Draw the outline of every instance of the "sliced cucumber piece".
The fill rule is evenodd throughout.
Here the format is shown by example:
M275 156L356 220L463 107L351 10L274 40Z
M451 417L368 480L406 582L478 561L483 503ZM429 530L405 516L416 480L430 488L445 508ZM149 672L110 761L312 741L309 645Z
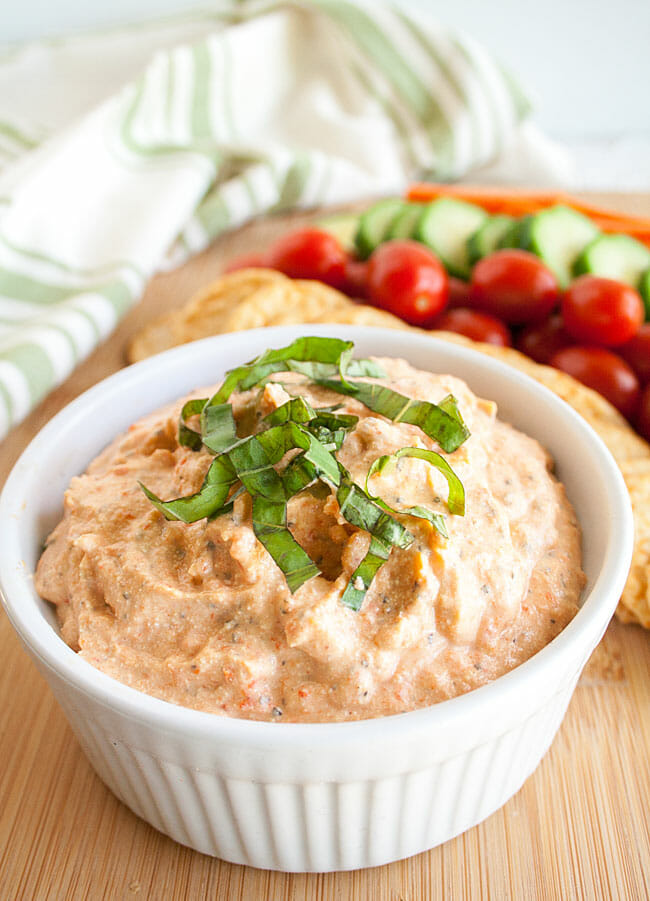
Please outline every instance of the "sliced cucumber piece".
M626 234L600 235L586 247L576 260L574 266L574 275L588 273L624 282L636 288L644 272L650 265L650 251L641 243Z
M650 267L644 271L639 281L638 289L645 307L645 320L650 322Z
M441 260L450 274L465 279L469 277L471 269L467 246L468 239L488 219L488 214L481 208L472 204L449 198L440 198L427 205L417 225L415 237L429 247Z
M330 233L337 238L341 245L347 252L354 248L354 241L359 223L359 215L350 213L339 213L314 221L314 226Z
M574 263L585 247L599 235L599 230L587 217L565 206L557 205L532 216L523 226L519 239L519 246L538 255L543 261L556 275L562 287L566 287L571 279Z
M410 239L414 238L419 220L425 208L423 204L408 203L403 211L397 214L396 218L392 221L387 234L387 240L396 240Z
M359 256L363 259L367 258L380 243L385 240L392 224L398 215L404 211L408 204L399 198L389 198L376 203L360 216L358 229L355 236L355 245Z
M509 227L505 231L498 245L498 249L515 249L521 247L522 235L526 232L529 223L532 218L531 214L517 219L513 220Z
M512 228L514 221L512 217L505 215L495 215L488 218L468 239L467 246L469 261L471 265L495 251L504 237Z

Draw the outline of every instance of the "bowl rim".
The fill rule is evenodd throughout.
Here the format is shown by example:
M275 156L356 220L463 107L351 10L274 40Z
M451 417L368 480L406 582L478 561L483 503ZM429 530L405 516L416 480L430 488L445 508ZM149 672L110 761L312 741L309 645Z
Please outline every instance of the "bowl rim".
M166 351L114 373L91 387L57 413L34 437L12 469L0 497L0 523L20 508L23 470L29 471L33 461L41 460L52 440L97 398L127 389L136 381L148 381L159 370L176 368L199 352L237 339L244 353L247 344L263 333L269 344L307 334L334 334L338 337L389 337L416 347L440 349L499 374L549 406L588 444L607 477L605 484L613 523L609 544L596 579L575 617L551 642L519 666L479 688L431 706L384 717L338 722L312 723L271 722L223 716L177 705L127 686L78 657L35 607L37 596L31 575L20 558L18 539L20 528L5 530L9 533L0 547L0 594L10 621L32 654L48 669L102 706L164 731L214 739L219 738L245 742L251 748L309 747L314 741L347 744L384 735L387 725L405 735L447 728L460 719L464 721L501 696L502 703L525 685L543 687L550 662L578 658L580 648L594 647L607 626L624 585L632 558L634 528L630 500L622 475L604 442L576 411L535 379L480 351L431 336L369 326L344 326L330 322L313 325L267 327L209 337Z

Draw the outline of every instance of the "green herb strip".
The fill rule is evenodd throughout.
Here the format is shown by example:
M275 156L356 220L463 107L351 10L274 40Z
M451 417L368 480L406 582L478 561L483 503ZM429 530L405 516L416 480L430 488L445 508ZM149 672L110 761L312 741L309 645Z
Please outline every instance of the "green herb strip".
M320 372L318 364L329 364L326 372L334 374L337 370L342 383L350 388L346 378L347 371L350 366L353 342L338 339L307 336L299 338L284 348L268 350L250 362L228 372L222 385L213 397L209 400L210 405L225 403L234 391L246 390L256 385L275 372L293 370L312 378L315 372ZM369 361L365 361L370 367L379 368Z
M341 514L348 522L371 534L371 542L368 552L351 576L341 599L344 604L355 610L359 609L376 572L389 555L391 546L406 548L412 544L414 537L407 529L372 500L364 490L354 482L346 469L339 464L341 480L337 493L337 498ZM356 583L360 578L364 588L358 588Z
M284 422L248 439L230 451L228 455L243 485L253 498L253 530L285 576L289 588L292 593L308 579L320 573L319 569L295 540L287 526L287 502L293 494L287 491L287 481L273 468L289 450L302 448L301 454L310 482L316 477L337 485L340 477L336 459L316 438L295 422ZM306 485L301 482L298 486L290 486L290 491L300 490Z
M369 469L366 478L366 491L370 494L368 487L368 481L374 475L393 468L398 460L404 457L419 458L431 464L443 474L447 481L449 490L448 501L448 508L452 514L463 516L465 512L465 491L462 483L447 461L438 453L426 449L414 447L405 447L393 454L381 456L375 460ZM408 512L406 510L393 512Z
M371 360L351 360L353 344L338 339L302 337L285 348L267 351L250 363L230 371L214 397L189 400L182 408L179 425L179 443L197 452L203 445L216 455L199 490L194 495L163 501L139 482L147 498L168 519L190 523L232 512L234 500L246 489L253 499L253 530L281 570L292 593L321 571L292 535L287 526L287 500L312 485L335 486L341 515L351 524L371 534L369 549L351 577L341 599L352 610L359 610L378 568L388 559L392 547L409 548L415 537L390 513L416 515L430 522L446 537L444 517L418 505L399 512L368 492L368 479L403 456L421 457L436 466L448 479L450 512L464 513L464 487L447 462L438 453L418 448L404 448L395 454L379 457L368 471L365 490L356 484L334 455L358 421L358 416L336 413L340 405L315 409L301 396L293 397L263 419L264 431L238 440L232 407L227 401L233 391L251 389L276 371L295 371L336 392L354 397L370 409L394 421L416 424L448 452L455 450L469 435L452 394L437 405L408 398L383 386L362 382L350 383L345 376L386 377L382 368ZM300 451L280 473L274 467L291 449ZM200 414L201 433L187 427L186 420Z
M201 412L201 427L203 444L211 451L216 454L226 451L238 442L235 423L231 404L211 405L207 404Z
M194 451L199 451L203 443L202 434L186 426L186 420L194 415L201 414L205 406L208 402L208 398L199 398L187 401L182 408L179 421L178 440L179 444L189 448Z
M351 576L341 598L343 604L356 612L361 608L367 592L379 568L388 560L391 549L391 545L374 536L371 539L368 551ZM363 588L356 587L359 579Z
M391 516L369 497L364 490L353 481L349 473L341 466L341 480L337 492L337 498L341 514L349 523L365 531L391 545L406 549L412 544L414 537L405 527Z
M252 521L255 534L283 573L290 591L295 592L304 582L321 573L319 568L297 542L287 527L287 513L286 500L282 502L274 502L259 496L253 499Z
M340 381L327 379L317 381L320 385L341 394L352 396L370 409L395 422L403 422L417 426L432 439L438 442L445 452L452 453L468 438L470 433L463 421L454 398L450 395L439 405L407 397L381 385L363 382L354 382L352 391Z
M302 423L308 423L315 419L317 415L315 410L305 398L300 395L292 398L271 412L262 420L262 424L270 426L274 426L283 424L287 422Z
M199 491L192 495L167 501L163 501L152 492L139 482L140 487L151 502L168 520L178 520L189 524L207 517L218 515L222 512L230 491L238 480L238 476L227 456L221 455L213 460L207 472L203 483Z

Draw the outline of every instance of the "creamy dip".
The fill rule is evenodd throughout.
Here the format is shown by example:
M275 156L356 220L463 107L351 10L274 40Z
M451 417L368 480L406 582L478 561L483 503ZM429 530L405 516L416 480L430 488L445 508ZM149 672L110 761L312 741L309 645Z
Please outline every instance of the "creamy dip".
M495 403L477 398L459 378L418 371L402 360L380 360L389 377L380 382L409 397L436 402L453 392L472 435L453 453L444 455L466 487L466 515L450 515L446 506L447 484L442 474L424 460L404 456L394 468L371 477L369 489L393 506L424 505L446 515L447 540L425 520L399 516L416 538L408 549L394 548L374 579L358 613L340 602L346 584L368 549L370 535L350 525L340 514L334 491L303 492L288 503L288 528L323 572L290 594L284 575L253 533L250 496L238 496L231 513L190 524L166 520L141 492L138 479L164 499L198 491L213 456L178 445L177 432L182 400L144 418L117 439L67 488L64 518L49 537L35 576L38 593L56 605L64 640L88 662L123 683L173 703L228 716L285 722L315 722L363 719L411 710L465 693L508 672L547 644L574 617L584 579L580 564L580 530L563 486L551 475L552 459L536 441L497 419ZM230 397L240 433L249 434L261 417L299 393L316 407L337 404L360 419L336 456L361 486L374 459L407 446L441 450L416 426L392 422L354 401L285 372L270 384Z

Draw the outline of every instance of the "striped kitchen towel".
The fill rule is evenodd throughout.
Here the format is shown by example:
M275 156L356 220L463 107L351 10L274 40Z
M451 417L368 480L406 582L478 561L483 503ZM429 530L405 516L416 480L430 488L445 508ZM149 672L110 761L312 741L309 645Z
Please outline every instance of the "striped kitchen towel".
M160 268L181 262L224 232L262 213L341 202L400 190L414 177L460 178L504 154L511 168L523 159L538 179L549 174L549 156L542 137L521 124L529 105L517 86L475 41L448 33L425 13L387 4L329 0L270 2L220 0L209 12L190 19L25 46L0 59L0 438L100 342L141 294L148 278ZM152 54L141 74L120 88L120 80L133 74L146 51Z

